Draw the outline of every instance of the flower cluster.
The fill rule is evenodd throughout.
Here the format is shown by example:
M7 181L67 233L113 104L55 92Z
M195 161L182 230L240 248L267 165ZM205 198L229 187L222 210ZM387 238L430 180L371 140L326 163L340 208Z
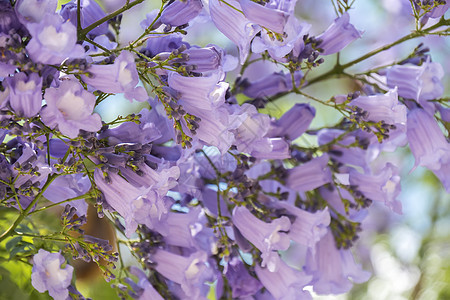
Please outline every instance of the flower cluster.
M83 298L71 283L73 266L61 267L67 256L70 264L78 259L96 262L107 280L112 280L120 296L141 299L206 299L213 289L216 298L291 299L311 299L310 288L317 294L338 294L348 292L354 284L366 281L370 276L355 259L351 248L358 239L361 225L374 202L379 202L401 215L399 167L383 159L382 153L393 151L408 144L418 166L426 167L439 178L446 191L450 192L450 145L440 126L450 121L448 104L442 99L444 70L420 45L406 60L352 76L346 69L384 50L377 50L346 64L337 63L333 71L314 77L310 74L327 59L364 35L351 23L349 7L340 7L337 17L324 32L313 36L316 28L295 16L296 1L209 0L164 1L161 9L149 12L141 23L143 34L128 44L120 41L121 14L144 0L128 1L115 12L108 14L94 1L71 1L56 12L56 0L28 1L0 2L0 183L1 205L19 211L19 218L0 236L0 241L19 235L61 243L62 254L49 245L36 250L33 257L32 285L40 292L48 291L54 299ZM288 94L299 95L335 109L342 117L336 124L317 129L310 125L322 111L308 103L297 103L276 118L266 113L265 107ZM359 84L360 89L323 101L306 93L305 88L336 75L346 75ZM192 45L187 39L195 22L210 22L238 48L237 58L218 45ZM29 233L18 230L18 224L53 206L64 206L61 229L50 234L44 229ZM107 103L112 94L121 94L131 102L138 101L144 106L140 112L105 122L99 114L98 105ZM89 208L108 221L123 238L116 241L90 235L85 228L90 223ZM450 6L444 1L414 1L416 21L441 17ZM127 267L119 258L120 245L129 248L142 268ZM443 17L437 24L417 30L417 37L449 26L450 22ZM285 256L299 247L304 250L295 252L296 264L288 261ZM304 146L303 138L317 140L315 146ZM258 72L257 78L247 76L249 66ZM267 71L266 63L281 69ZM225 81L239 72L234 82Z

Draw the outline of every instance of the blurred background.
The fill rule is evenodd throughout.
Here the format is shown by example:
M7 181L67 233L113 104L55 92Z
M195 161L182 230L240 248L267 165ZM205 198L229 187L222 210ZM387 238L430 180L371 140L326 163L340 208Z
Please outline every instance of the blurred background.
M363 233L353 250L358 261L363 264L365 269L372 271L372 277L368 282L354 286L352 292L337 296L315 296L315 299L366 299L383 300L421 299L425 300L450 299L450 198L434 175L429 171L420 167L410 173L415 160L407 148L400 148L396 152L383 155L374 161L374 167L383 165L389 161L394 162L402 172L402 192L399 198L403 206L403 215L396 215L377 203L371 207L369 215L363 224ZM414 30L414 20L409 0L356 0L349 13L351 22L358 29L364 31L363 37L351 44L340 53L340 61L345 63L378 47L390 43ZM421 42L430 48L432 60L441 64L445 70L450 70L450 39L445 37L427 37L408 41L352 67L351 71L356 73L404 58ZM296 14L299 19L312 24L311 35L318 35L329 26L336 17L331 1L309 0L298 0ZM14 282L1 279L0 290L8 291L9 299L27 299L27 294L31 293L30 299L45 299L44 295L32 290L29 279L30 266L2 262L2 267L8 270ZM340 116L331 109L300 96L287 96L267 106L266 112L277 118L295 103L308 102L316 108L316 117L311 125L312 129L335 124ZM237 56L237 48L213 26L205 26L210 21L200 16L188 30L187 41L198 46L216 44L226 49L228 53ZM148 0L124 14L120 39L123 44L136 38L141 32L139 24L151 10L159 7L160 1ZM326 100L335 95L353 92L358 88L351 80L341 78L326 81L308 88L304 91L322 100ZM119 95L101 103L97 110L105 121L112 120L117 116L139 111L146 104L129 102ZM118 299L116 292L100 277L77 282L77 286L84 296L96 299ZM261 63L250 66L244 75L255 80L263 69L268 74L279 69L271 63ZM336 61L336 55L325 57L325 63L312 72L311 78L330 69ZM104 0L100 2L106 10L113 11L126 2L121 0ZM448 72L443 79L445 90L444 97L450 97L450 77ZM315 144L313 137L306 140L299 139L300 143ZM230 72L226 81L232 82L236 75ZM8 215L3 215L0 222L8 222ZM131 257L128 262L125 255L125 264L133 263ZM52 222L51 217L41 222ZM61 5L69 1L60 1Z

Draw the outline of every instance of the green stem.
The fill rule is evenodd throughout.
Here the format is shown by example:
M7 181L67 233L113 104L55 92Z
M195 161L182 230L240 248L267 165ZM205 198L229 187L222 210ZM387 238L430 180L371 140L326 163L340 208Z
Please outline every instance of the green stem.
M14 231L17 227L28 214L48 187L59 175L60 174L54 174L49 176L46 182L40 191L29 205L18 217L8 230L3 233L0 237L0 242L7 238L8 237L13 234Z
M327 79L332 76L337 75L343 74L344 70L369 58L379 53L387 50L391 48L408 40L424 36L434 30L444 25L450 25L450 20L442 19L437 23L423 30L419 31L415 31L397 40L392 43L385 45L366 54L354 60L342 65L337 62L333 69L319 76L308 81L308 85L311 85L320 81Z
M55 203L52 204L38 209L31 212L27 215L31 215L33 214L47 209L52 207L57 206L64 203L73 201L81 199L84 199L88 197L89 193L87 193L85 194L71 198Z
M131 3L127 3L126 5L114 12L108 15L93 23L87 27L83 29L78 32L78 38L79 40L83 40L87 33L88 33L92 30L98 26L120 14L133 7L138 4L142 3L145 0L136 0Z

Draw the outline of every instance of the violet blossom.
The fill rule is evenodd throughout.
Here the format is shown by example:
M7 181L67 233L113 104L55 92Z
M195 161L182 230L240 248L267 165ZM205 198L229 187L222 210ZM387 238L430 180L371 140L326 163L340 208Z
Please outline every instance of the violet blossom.
M240 3L238 1L232 0L226 2L233 7L231 7L224 3L218 0L209 0L209 6L211 18L218 30L220 31L234 43L238 46L240 55L240 62L243 64L248 54L248 50L250 49L250 43L254 36L260 31L260 27L246 18L243 14L234 9L242 10Z
M15 73L14 77L8 77L5 81L9 94L3 102L9 101L11 108L15 111L18 116L25 117L33 117L37 115L41 109L42 103L42 78L36 73L30 73L28 76L25 72Z
M415 108L409 112L407 123L407 136L411 150L415 158L415 163L414 168L420 165L426 167L434 172L436 176L440 179L446 190L450 192L450 182L448 172L450 169L450 145L441 130L434 118L429 113L424 110L419 108Z
M348 292L352 287L352 282L359 283L367 281L370 277L370 273L361 269L361 267L355 263L351 250L337 249L335 245L335 241L332 233L329 229L328 232L317 244L315 253L308 249L305 268L304 269L306 274L313 276L312 283L314 291L318 294L336 294Z
M300 104L296 104L290 109L283 114L279 119L272 122L270 130L267 136L276 137L284 137L292 141L302 135L309 127L314 117L316 112L315 108L307 104Z
M287 173L286 186L291 189L296 191L303 192L309 191L321 186L327 183L331 182L331 172L328 166L329 156L325 154L319 157L315 158L314 157L311 161L307 162L288 170Z
M77 45L77 32L76 28L72 23L64 21L61 16L54 14L47 14L40 23L31 23L26 26L32 37L26 48L30 58L37 62L45 64L51 64L58 65L68 58L80 58L84 56L84 50L81 45Z
M62 80L58 88L48 88L45 93L44 97L47 104L41 112L41 116L44 123L51 128L55 128L57 126L61 133L71 138L76 138L80 130L90 131L93 132L98 131L102 127L101 118L99 115L93 112L96 100L95 96L84 89L78 81L68 80Z
M273 272L268 268L263 268L258 265L255 266L255 271L260 281L273 297L278 300L301 299L313 299L308 291L302 289L309 284L313 276L305 274L305 272L295 269L289 266L284 262L280 260L277 271Z
M323 50L322 55L328 55L336 53L340 51L353 41L361 37L362 31L357 30L350 22L350 16L346 11L342 16L336 18L332 24L321 35L317 36L317 39L322 41L319 46Z
M246 208L242 206L237 206L233 211L232 219L233 223L239 230L241 234L257 248L261 251L262 267L267 267L270 272L277 272L281 260L276 250L286 250L290 244L290 239L286 233L290 228L291 224L288 218L285 216L275 219L270 223L263 222L256 217Z
M434 106L427 100L432 100L441 96L444 90L441 80L444 75L444 71L442 67L439 63L435 63L428 60L420 66L412 65L396 65L388 69L386 74L387 84L390 88L398 87L398 95L404 98L416 100L420 104L430 113L434 113Z
M209 285L207 285L206 281L212 281L213 274L211 269L207 265L207 256L205 252L201 251L194 252L188 258L159 248L156 252L151 255L151 260L156 263L155 270L170 280L181 285L182 290L189 299L206 299L206 295L209 291Z
M197 16L201 11L203 7L201 0L187 0L185 1L175 0L165 7L161 15L160 21L164 24L174 26L178 26L186 24Z
M145 101L149 98L144 88L140 86L136 87L139 81L133 54L127 51L122 51L120 55L115 60L113 64L105 65L91 65L87 70L89 76L81 76L84 82L105 93L124 93L125 98L131 101L134 99L138 101Z
M57 300L65 300L69 297L68 288L72 279L73 267L67 264L63 269L61 266L65 261L64 257L59 253L51 253L41 248L33 258L33 265L31 277L31 281L34 288L41 293L42 293L48 290L50 296Z
M232 290L232 297L236 299L237 298L248 297L253 295L262 288L262 284L257 280L249 274L243 262L236 257L233 257L228 263L225 268L225 275Z

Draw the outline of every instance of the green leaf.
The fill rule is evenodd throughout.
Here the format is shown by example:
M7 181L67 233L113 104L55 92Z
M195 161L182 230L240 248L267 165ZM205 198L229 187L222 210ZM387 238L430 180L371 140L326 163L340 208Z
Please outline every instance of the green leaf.
M31 254L36 252L36 250L35 246L31 243L23 241L22 242L18 244L11 250L9 259L11 259L18 255L19 254Z
M9 252L14 248L22 241L22 237L15 237L13 238L6 243L6 250Z

